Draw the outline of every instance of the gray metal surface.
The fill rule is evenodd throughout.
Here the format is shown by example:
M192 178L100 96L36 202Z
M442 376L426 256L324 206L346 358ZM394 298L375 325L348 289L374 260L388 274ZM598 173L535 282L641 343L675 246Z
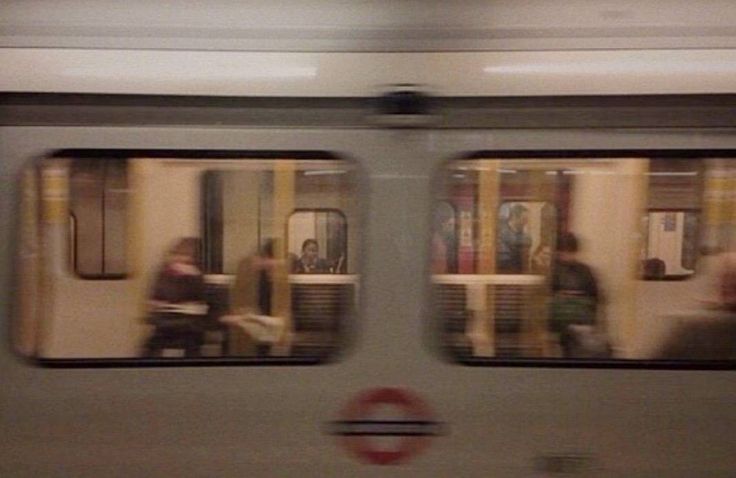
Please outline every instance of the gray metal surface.
M0 329L6 340L12 289L12 252L14 248L18 173L35 157L60 148L138 148L266 150L323 150L357 160L362 170L361 200L366 234L361 244L362 308L351 329L351 345L335 364L309 367L242 367L86 369L47 369L35 367L12 355L7 344L0 348L0 436L0 473L4 476L354 476L540 476L556 455L567 462L582 455L589 463L588 476L610 477L691 476L731 477L736 465L736 445L730 437L736 425L734 371L656 371L462 367L442 358L433 326L428 277L429 233L432 199L432 177L445 159L480 150L736 148L736 136L732 130L683 129L595 129L357 130L303 126L299 128L253 128L224 126L107 126L104 122L97 126L5 126L0 129L0 154L2 169L0 232ZM393 385L413 389L427 400L447 429L422 456L403 466L381 468L355 463L325 431L325 426L360 389Z
M526 50L668 48L732 48L736 43L736 10L732 2L725 0L693 3L685 0L621 1L613 3L606 1L566 0L517 2L511 0L446 2L416 0L397 2L382 0L355 2L338 0L300 1L251 1L247 2L213 1L198 5L181 2L147 2L143 0L128 1L123 9L118 2L74 0L60 3L48 1L9 1L4 4L3 18L0 22L0 47L103 48L194 50L286 51L431 51Z

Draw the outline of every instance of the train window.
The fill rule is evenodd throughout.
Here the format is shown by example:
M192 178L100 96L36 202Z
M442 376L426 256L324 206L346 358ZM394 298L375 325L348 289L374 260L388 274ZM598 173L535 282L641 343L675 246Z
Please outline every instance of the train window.
M108 278L120 279L124 277L126 272L126 249L127 179L126 161L122 159L73 159L68 163L69 173L69 204L70 262L73 269L80 277L91 279Z
M702 198L703 170L703 161L672 158L651 158L648 167L647 211L642 220L643 235L640 268L640 277L645 280L659 280L686 279L694 276L698 247L698 229Z
M569 364L585 361L619 364L667 364L697 361L718 362L736 360L736 292L736 255L729 253L736 245L736 162L718 158L617 158L595 157L517 158L476 155L471 159L451 161L441 170L431 249L434 304L442 324L442 344L454 358L464 363L527 363L530 359Z
M643 219L643 226L645 233L642 245L641 277L645 280L683 279L692 277L695 272L695 264L697 256L697 249L698 213L687 211L659 211L648 213Z
M288 247L292 273L307 273L311 274L324 273L345 273L347 269L347 225L344 214L337 210L305 210L293 212L289 219Z
M343 342L346 321L352 316L357 302L360 224L358 220L355 170L351 164L323 153L286 155L212 152L111 151L101 156L85 151L64 151L41 161L27 176L21 208L23 222L19 274L20 293L18 350L52 364L125 363L138 364L231 363L318 363L330 357ZM304 256L296 255L296 241L309 246ZM299 274L298 262L311 274ZM65 265L72 262L74 275Z

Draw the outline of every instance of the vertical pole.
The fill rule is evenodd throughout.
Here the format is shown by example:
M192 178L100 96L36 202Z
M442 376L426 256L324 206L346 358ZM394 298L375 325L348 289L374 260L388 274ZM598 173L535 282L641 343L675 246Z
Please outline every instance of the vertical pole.
M632 238L627 240L624 251L629 254L621 255L625 261L624 269L618 278L621 285L619 292L619 306L617 319L621 321L620 328L620 340L624 356L628 356L636 343L641 331L641 325L638 321L636 303L639 285L638 274L638 267L642 245L640 238ZM620 172L630 183L628 195L629 202L633 207L625 211L628 216L622 219L627 222L621 230L637 231L640 226L643 215L647 213L648 194L649 186L648 182L649 160L636 158L626 160L621 163ZM607 329L613 328L614 313L605 317Z
M288 355L290 351L293 332L293 326L291 318L291 293L288 278L289 269L287 243L288 219L294 209L296 163L292 160L281 160L274 163L274 205L273 209L274 255L278 265L274 271L271 303L273 316L283 318L285 325L283 335L272 350L272 355Z
M478 183L477 206L479 224L478 237L478 252L477 273L481 275L490 275L495 272L496 262L496 227L498 211L499 180L498 171L499 162L495 160L482 161L482 166L478 172ZM473 319L470 324L470 334L475 356L493 356L495 352L495 300L493 284L484 284L480 292L487 300L477 301L484 306L472 309ZM470 298L471 291L467 290Z
M543 286L533 285L524 293L524 300L530 299L528 304L523 308L522 341L527 351L536 351L532 354L546 356L550 349L549 345L550 339L547 332L548 311L544 304L549 293L549 275L552 270L545 270L546 277ZM556 181L549 176L545 170L534 170L529 173L531 192L531 197L543 203L557 206L558 210L560 205L555 204L557 192L555 188ZM552 231L546 230L543 214L540 220L540 237L539 244L533 245L530 254L530 261L534 257L535 248L542 244L553 246L555 242L556 229ZM539 270L531 273L540 274ZM545 209L541 209L542 214Z

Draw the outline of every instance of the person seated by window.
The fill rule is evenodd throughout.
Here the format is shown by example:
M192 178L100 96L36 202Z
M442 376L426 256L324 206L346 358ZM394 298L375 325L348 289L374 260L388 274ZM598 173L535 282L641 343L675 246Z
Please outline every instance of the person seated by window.
M602 301L602 295L595 276L591 268L586 264L576 259L579 247L577 237L573 234L568 232L560 235L557 245L557 252L555 260L552 266L550 317L549 327L552 332L559 334L559 341L564 357L574 357L578 355L575 351L579 331L596 327L599 305Z
M144 344L144 355L151 357L160 356L167 350L183 349L185 357L198 357L203 340L203 320L207 313L203 276L198 263L199 247L199 238L181 238L167 253L163 265L157 274L149 303L150 311L148 320L155 328L153 335Z
M736 360L736 253L730 253L721 255L719 262L721 267L717 277L717 297L715 301L708 304L711 310L704 311L691 316L683 317L669 335L657 349L654 358L669 360Z
M302 250L301 256L292 264L291 273L303 274L326 273L330 273L330 268L326 260L319 257L319 246L317 240L309 238L302 243L301 252Z

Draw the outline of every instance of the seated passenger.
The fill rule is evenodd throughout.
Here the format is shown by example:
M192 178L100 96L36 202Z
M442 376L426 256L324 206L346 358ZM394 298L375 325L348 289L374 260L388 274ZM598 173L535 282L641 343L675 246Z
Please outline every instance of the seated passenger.
M204 285L203 276L198 266L199 238L182 238L167 254L163 265L156 277L151 298L149 302L150 310L148 322L155 326L154 334L149 338L144 346L144 355L151 357L159 356L167 349L183 349L186 357L198 357L203 340L202 322L207 312L207 306L204 299Z
M303 243L301 248L302 254L292 265L291 271L298 274L321 273L330 273L330 268L326 260L319 257L319 247L317 241L314 239L306 239Z
M571 326L579 326L583 325L591 327L597 324L598 306L602 299L595 276L589 266L577 260L578 244L576 236L571 233L565 233L560 236L557 246L557 256L552 267L552 298L550 306L550 330L558 334L561 348L565 357L574 357L576 348L577 338L576 332L580 329Z
M721 261L721 269L718 275L718 298L712 310L703 312L697 316L684 318L666 339L655 354L655 358L671 360L736 360L736 254L725 254Z

